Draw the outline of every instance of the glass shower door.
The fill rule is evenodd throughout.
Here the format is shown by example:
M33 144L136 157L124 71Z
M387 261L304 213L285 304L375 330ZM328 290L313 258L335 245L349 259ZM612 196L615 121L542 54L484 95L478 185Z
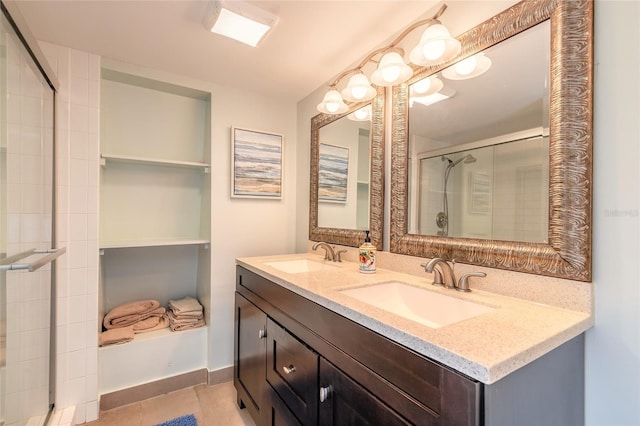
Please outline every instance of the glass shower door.
M53 239L53 155L54 92L38 68L4 13L0 17L0 425L43 425L52 406L50 379L52 272L51 260L61 253L51 250Z

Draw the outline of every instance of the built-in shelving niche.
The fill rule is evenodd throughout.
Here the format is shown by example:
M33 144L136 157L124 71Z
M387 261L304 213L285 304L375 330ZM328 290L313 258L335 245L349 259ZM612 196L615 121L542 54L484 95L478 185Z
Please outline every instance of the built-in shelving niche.
M108 311L119 304L135 300L156 299L165 307L169 300L189 296L197 297L206 308L210 292L210 210L211 202L210 93L103 68L101 86L100 220L100 276L99 317L103 318ZM102 394L204 368L206 364L207 327L190 331L176 332L165 330L137 335L133 342L99 348L99 387Z

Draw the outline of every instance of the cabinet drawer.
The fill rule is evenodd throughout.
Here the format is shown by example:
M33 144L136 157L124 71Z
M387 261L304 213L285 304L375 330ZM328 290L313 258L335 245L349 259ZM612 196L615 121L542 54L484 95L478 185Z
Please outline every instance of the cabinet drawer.
M313 351L290 334L278 324L267 318L267 380L286 405L302 424L310 425L317 423L318 392L318 354Z

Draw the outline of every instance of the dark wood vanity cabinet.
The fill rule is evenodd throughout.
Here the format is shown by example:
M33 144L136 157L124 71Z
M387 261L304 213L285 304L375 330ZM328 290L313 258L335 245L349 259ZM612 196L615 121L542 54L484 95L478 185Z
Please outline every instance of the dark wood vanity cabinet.
M247 407L258 425L461 425L480 425L481 384L409 350L366 328L250 271L238 266L236 280L236 308L234 382L240 407Z
M409 425L410 423L365 389L323 358L320 358L320 397L319 424L340 426L347 425L383 425L387 426L404 425Z
M318 369L319 355L284 329L270 318L267 318L267 357L266 380L272 388L293 414L303 425L317 424L318 396Z
M262 416L262 410L267 389L265 381L266 371L265 357L266 355L267 315L261 310L238 293L235 294L235 323L234 384L237 390L238 404L241 408L246 408L255 420Z

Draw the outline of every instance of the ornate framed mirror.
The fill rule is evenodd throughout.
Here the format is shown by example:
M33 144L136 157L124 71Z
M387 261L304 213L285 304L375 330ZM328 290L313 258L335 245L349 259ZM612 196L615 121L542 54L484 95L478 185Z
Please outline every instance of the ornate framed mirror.
M309 236L310 240L357 247L363 242L366 230L370 231L371 241L377 248L382 249L384 187L384 109L385 101L384 90L379 89L376 96L371 101L352 105L346 113L337 115L319 114L311 119L310 198ZM363 113L361 118L355 116Z
M523 140L521 129L503 130L499 138L494 134L485 134L464 140L460 147L443 147L446 142L423 157L441 169L431 175L438 176L440 193L433 219L432 230L423 232L416 226L419 202L414 198L427 192L415 189L430 177L421 176L419 183L409 178L419 176L410 120L410 110L412 85L438 73L446 75L447 69L452 69L453 61L436 66L418 69L410 81L394 88L392 128L390 250L396 253L430 258L439 257L470 264L584 281L591 281L592 120L593 18L593 2L588 0L565 1L553 0L523 0L458 37L463 47L457 61L534 31L539 31L540 24L548 21L550 25L546 55L550 62L546 72L548 85L544 90L548 101L542 109L545 115L540 126L538 157L544 157L544 164L538 171L521 167L522 186L512 192L519 192L525 202L530 200L527 184L534 176L541 176L546 187L538 192L538 198L549 201L538 211L536 221L546 228L535 237L512 238L499 233L486 233L480 237L463 232L451 233L452 219L447 201L448 177L454 176L453 167L457 169L466 192L460 196L460 208L476 219L498 209L494 195L496 181L501 178L486 169L476 148L488 146L487 140L499 140L493 144L503 146L506 139ZM486 111L511 108L503 96L500 103L493 106L483 100ZM495 160L496 153L484 154Z

